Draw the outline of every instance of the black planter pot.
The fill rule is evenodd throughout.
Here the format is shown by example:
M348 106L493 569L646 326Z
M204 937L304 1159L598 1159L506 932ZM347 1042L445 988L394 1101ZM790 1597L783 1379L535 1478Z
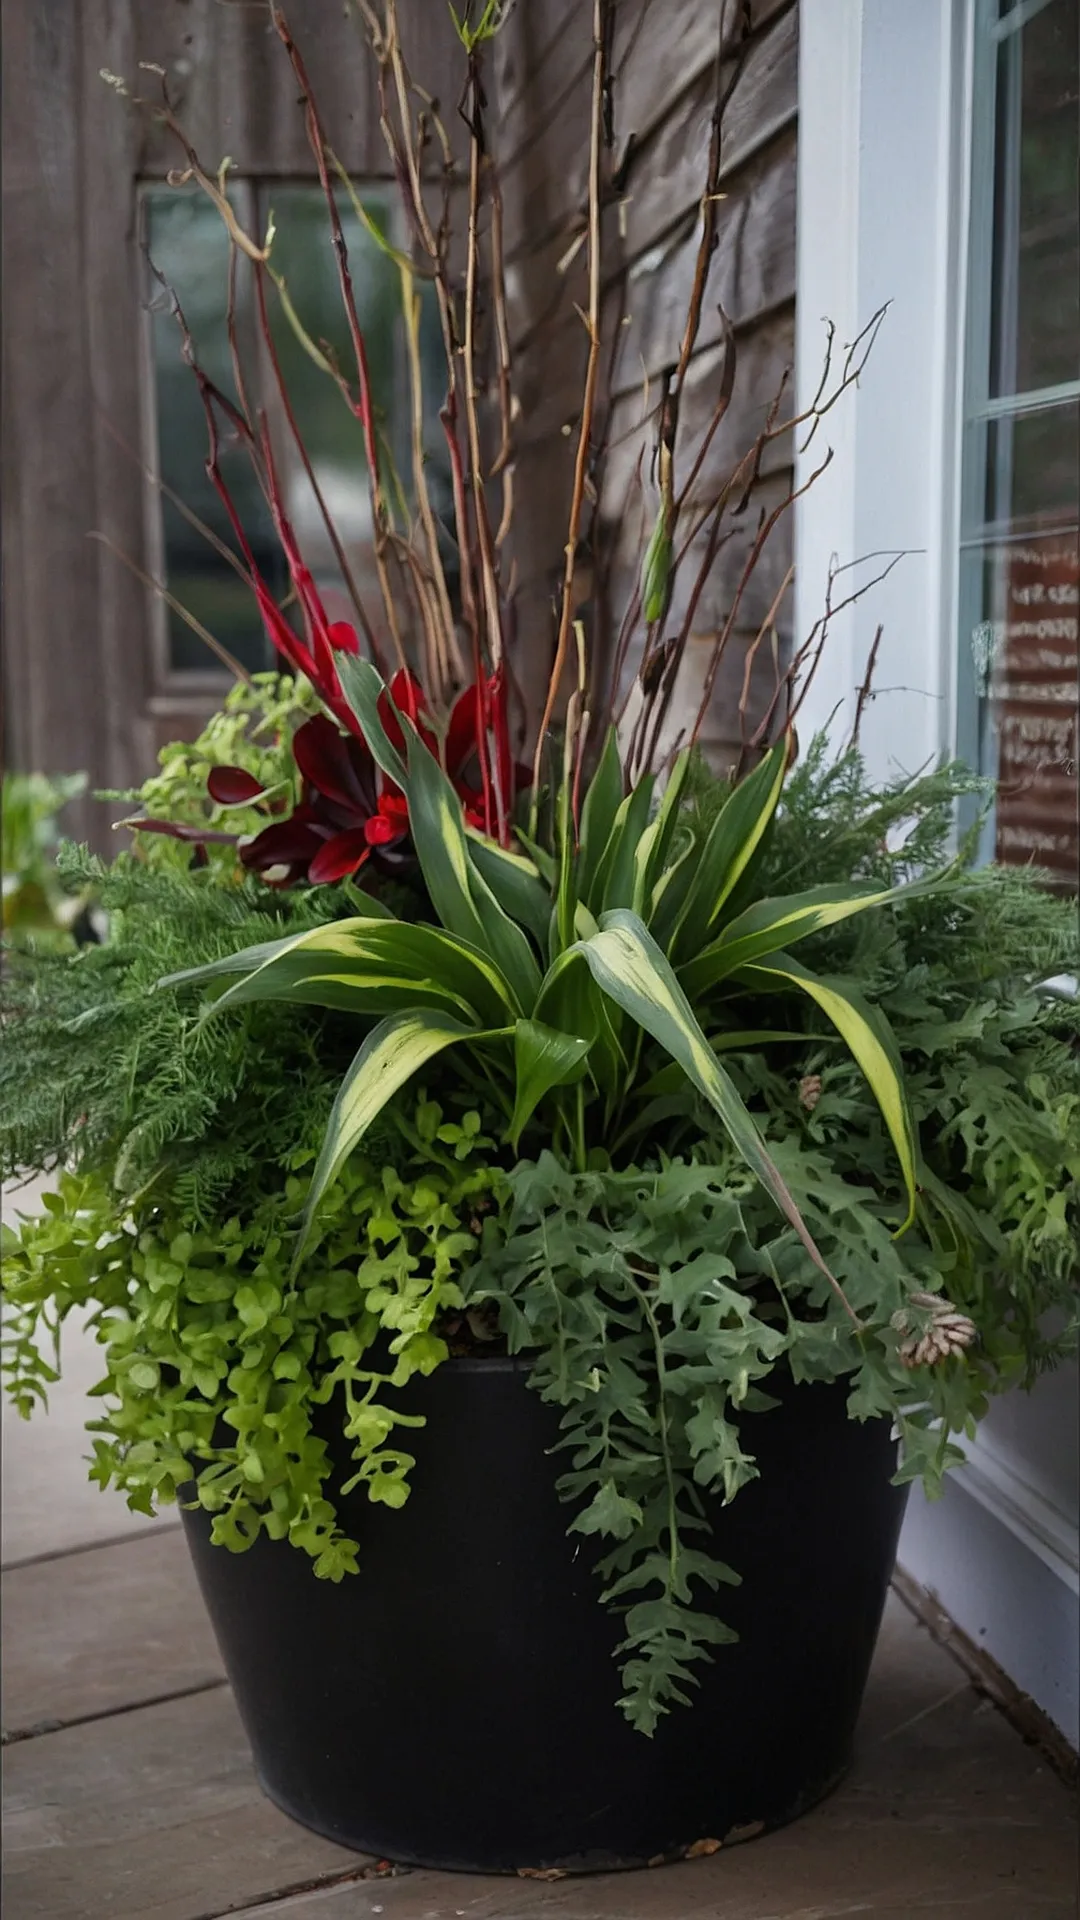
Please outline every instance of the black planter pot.
M341 1844L404 1863L497 1872L529 1867L612 1868L675 1854L703 1837L725 1841L784 1824L835 1786L845 1770L894 1559L904 1493L888 1484L896 1457L887 1422L849 1422L844 1388L789 1387L779 1409L744 1420L763 1475L714 1515L717 1552L744 1575L741 1588L721 1588L716 1609L742 1635L737 1645L718 1647L691 1705L665 1717L652 1740L632 1731L617 1708L616 1622L599 1606L591 1543L565 1533L570 1513L556 1498L555 1413L526 1387L523 1364L499 1359L449 1362L410 1389L410 1402L429 1422L409 1438L417 1459L408 1505L393 1512L356 1493L340 1503L344 1525L361 1545L361 1572L336 1584L317 1580L304 1553L263 1537L241 1556L210 1545L208 1516L184 1512L189 1547L266 1792L289 1815Z

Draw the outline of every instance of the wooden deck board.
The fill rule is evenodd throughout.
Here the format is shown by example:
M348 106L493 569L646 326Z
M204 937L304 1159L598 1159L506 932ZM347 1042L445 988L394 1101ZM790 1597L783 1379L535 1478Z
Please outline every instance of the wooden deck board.
M224 1671L179 1528L9 1570L0 1579L4 1625L3 1660L3 1723L6 1739L47 1722L74 1722L221 1681Z
M119 1714L12 1745L5 1752L4 1920L198 1920L270 1899L277 1892L361 1868L363 1859L311 1834L279 1812L261 1795L236 1707L226 1688Z
M5 1920L211 1920L238 1910L256 1920L601 1920L824 1920L824 1915L870 1913L879 1920L1069 1920L1074 1913L1075 1853L1071 1798L1041 1759L968 1684L954 1663L894 1600L887 1615L861 1726L857 1764L839 1792L805 1819L764 1841L671 1869L550 1882L416 1872L393 1878L363 1877L372 1864L309 1833L272 1808L259 1791L237 1712L225 1687L101 1718L14 1744L5 1754ZM148 1672L147 1618L177 1619L177 1607L161 1593L169 1561L169 1537L100 1550L97 1591L103 1611L97 1638L80 1623L94 1581L82 1588L82 1604L55 1615L55 1661L80 1685L83 1662L120 1674L123 1649L141 1647L131 1670ZM24 1614L8 1627L8 1656L16 1669L27 1623ZM161 1558L156 1586L138 1587L153 1547ZM59 1585L86 1555L48 1567ZM114 1555L116 1582L109 1604L101 1577ZM178 1573L176 1603L185 1611L184 1575ZM39 1665L47 1642L30 1636Z

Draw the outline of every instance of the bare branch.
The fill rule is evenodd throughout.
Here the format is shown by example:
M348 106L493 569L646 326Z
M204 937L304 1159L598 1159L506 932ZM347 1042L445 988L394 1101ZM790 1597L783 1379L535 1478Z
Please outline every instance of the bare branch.
M161 598L196 634L208 648L237 679L250 686L252 682L251 676L243 666L171 592L163 583L149 574L104 533L94 530L87 537L104 546L145 586L158 594Z
M588 317L589 347L565 556L565 567L557 644L534 755L531 824L535 829L544 741L550 724L567 655L572 617L572 599L582 507L589 464L590 446L600 358L601 162L604 127L605 69L608 0L593 0L593 32L594 48L589 170L589 300Z

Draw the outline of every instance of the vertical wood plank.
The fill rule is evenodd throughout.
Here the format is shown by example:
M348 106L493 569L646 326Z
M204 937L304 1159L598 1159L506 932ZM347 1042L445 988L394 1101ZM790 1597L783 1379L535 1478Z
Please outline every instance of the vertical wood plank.
M97 546L97 650L105 702L100 748L110 787L136 785L153 762L147 707L151 686L150 606L147 590L109 547L146 567L146 485L136 460L144 444L140 412L140 277L136 227L136 176L140 168L143 134L140 119L101 79L102 70L121 74L131 70L134 42L129 0L82 0L82 69L80 77L80 171L85 182L83 290L91 439L95 479L95 531L111 544Z
M11 711L11 750L18 764L52 772L85 767L99 783L109 779L107 692L102 678L98 618L99 556L87 536L95 522L97 502L91 415L91 370L86 324L84 223L89 184L84 178L79 110L83 39L81 14L19 0L3 9L3 223L5 439L4 464L5 684ZM86 799L71 810L74 830L86 831L94 804Z

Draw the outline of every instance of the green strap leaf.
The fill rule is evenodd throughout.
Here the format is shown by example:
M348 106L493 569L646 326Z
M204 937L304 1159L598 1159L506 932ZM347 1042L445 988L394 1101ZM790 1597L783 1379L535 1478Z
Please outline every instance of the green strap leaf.
M630 908L634 895L635 858L640 840L648 827L655 782L654 775L646 774L620 805L596 875L591 896L587 902L594 912Z
M457 935L422 924L397 921L386 927L370 928L365 936L365 950L374 958L381 955L387 963L409 970L418 978L432 977L453 991L486 1023L502 1024L513 1007L513 996L503 975L488 955Z
M653 888L651 900L642 916L658 943L666 952L693 884L700 855L699 836L684 826L680 834L680 844L671 853Z
M534 1016L537 1021L561 1031L579 1036L589 1042L589 1068L598 1086L607 1094L614 1094L625 1084L627 1065L617 1032L621 1017L617 1008L605 1000L583 959L583 944L579 942L560 954L548 970L537 998Z
M612 830L618 809L623 799L623 775L616 728L612 726L608 730L601 755L585 796L580 818L578 887L582 898L588 901L595 874Z
M378 707L379 698L385 691L389 699L389 692L372 662L346 653L336 655L339 680L346 700L360 724L366 744L381 771L404 791L409 785L405 762L386 734Z
M526 856L504 848L476 830L466 827L466 837L473 862L506 913L533 936L542 947L546 940L552 901L550 888L544 882L535 862Z
M515 837L525 849L534 863L543 883L553 892L557 881L557 864L553 855L518 826L515 826Z
M413 842L433 904L444 927L490 958L513 994L517 1012L531 1013L540 982L540 968L523 929L506 914L472 859L460 801L442 768L406 720L405 727L409 748L407 793Z
M820 1253L754 1121L702 1031L667 959L637 916L624 910L603 915L600 934L571 951L582 955L600 989L663 1046L717 1111L735 1146L796 1231L812 1259L842 1300L844 1296Z
M419 1010L382 1021L369 1035L355 1057L337 1094L311 1183L293 1261L294 1274L302 1259L319 1203L359 1140L395 1093L438 1052L462 1040L476 1041L485 1035L446 1015Z
M554 924L548 950L551 956L568 948L574 939L575 927L575 912L579 897L577 878L578 857L575 842L571 799L572 767L567 757L561 784L556 795L556 815L558 846L558 877L556 891Z
M702 850L695 877L679 917L668 953L676 960L687 960L696 953L715 926L723 908L759 848L778 805L784 781L788 754L788 740L785 734L769 751L756 768L735 787L713 825Z
M647 921L656 886L667 870L673 841L680 822L680 809L691 762L690 750L684 750L676 758L663 792L655 818L642 834L635 852L634 873L633 910Z
M918 881L887 889L858 887L821 887L791 896L759 900L730 922L716 940L680 969L680 978L688 994L697 998L741 966L806 938L818 931L868 909L941 891L957 882L956 868L950 867Z
M408 923L352 920L333 923L264 948L252 948L187 975L190 980L234 980L206 1009L209 1015L246 1003L278 999L332 1007L357 1014L392 1013L416 1005L434 1006L473 1021L501 1023L514 1008L506 984L487 958L441 930Z
M899 1232L905 1231L914 1219L916 1203L916 1142L914 1125L903 1084L903 1071L895 1039L884 1017L844 982L817 976L786 954L775 954L767 961L745 966L736 977L740 985L774 988L781 983L797 987L815 1001L840 1034L868 1080L897 1153L907 1193L908 1210Z
M258 947L238 947L233 954L223 954L222 960L210 960L206 966L191 966L180 973L164 973L155 984L157 990L166 987L201 987L216 979L229 979L233 973L253 973L272 959L315 941L328 927L309 927L305 933L287 933L281 941L259 941ZM333 920L332 929L337 936L352 932L361 922L354 920Z
M590 1046L589 1040L533 1021L518 1020L515 1030L516 1099L509 1132L511 1144L516 1152L522 1131L543 1096L554 1087L569 1084L582 1076Z

